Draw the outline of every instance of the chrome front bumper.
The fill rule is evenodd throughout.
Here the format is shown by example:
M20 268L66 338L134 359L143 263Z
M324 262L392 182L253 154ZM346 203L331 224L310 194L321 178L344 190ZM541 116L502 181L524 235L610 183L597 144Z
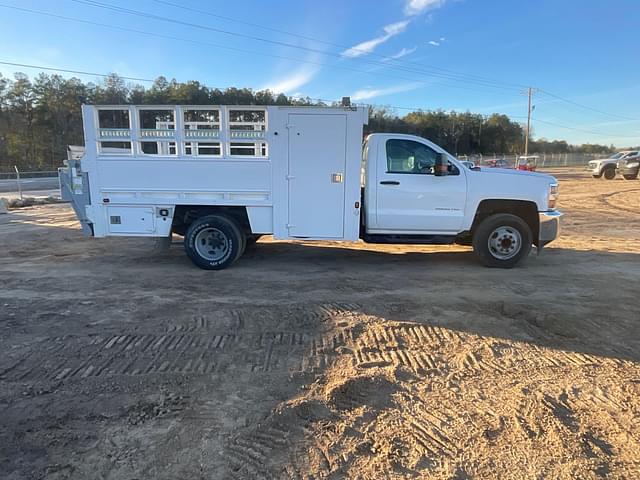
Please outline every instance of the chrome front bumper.
M560 228L560 218L563 214L558 211L547 211L545 212L539 212L539 223L538 248L540 248L554 240L559 236Z

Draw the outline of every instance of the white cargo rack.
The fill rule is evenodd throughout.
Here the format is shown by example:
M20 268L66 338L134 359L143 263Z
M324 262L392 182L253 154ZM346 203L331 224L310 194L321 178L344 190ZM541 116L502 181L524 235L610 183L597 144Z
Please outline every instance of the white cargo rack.
M243 156L262 157L267 156L266 143L267 107L245 106L230 107L226 106L96 106L94 110L94 123L97 133L98 155L127 155L219 156Z
M360 162L363 125L367 122L367 110L362 108L251 106L94 106L84 105L83 114L86 150L80 161L70 161L63 184L83 186L65 194L75 202L76 211L86 212L86 216L79 215L85 229L95 236L123 235L164 237L169 234L175 210L186 206L232 206L245 208L254 234L273 233L276 238L296 238L357 240L359 233L360 186Z

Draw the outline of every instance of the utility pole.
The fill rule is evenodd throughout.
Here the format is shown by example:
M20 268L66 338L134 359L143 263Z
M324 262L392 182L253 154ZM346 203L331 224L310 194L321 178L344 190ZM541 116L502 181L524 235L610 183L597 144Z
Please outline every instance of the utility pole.
M528 87L528 107L527 124L525 142L525 156L529 155L528 154L528 147L530 132L531 117L532 107L532 87Z

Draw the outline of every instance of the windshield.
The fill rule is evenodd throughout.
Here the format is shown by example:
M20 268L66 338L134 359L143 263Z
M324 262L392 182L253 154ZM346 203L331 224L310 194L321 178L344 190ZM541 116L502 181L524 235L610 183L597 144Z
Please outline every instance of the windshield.
M621 153L616 153L609 157L611 159L616 159L620 158L623 154Z

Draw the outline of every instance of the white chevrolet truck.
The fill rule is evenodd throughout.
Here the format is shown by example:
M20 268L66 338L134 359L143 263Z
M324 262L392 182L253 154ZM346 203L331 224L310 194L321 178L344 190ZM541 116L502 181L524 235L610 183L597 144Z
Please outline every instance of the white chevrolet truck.
M59 173L63 198L70 201L87 236L131 236L170 239L173 233L184 237L184 249L194 264L203 269L224 269L240 258L247 245L266 233L285 240L334 240L403 244L460 244L472 246L483 265L510 268L529 255L533 244L538 250L558 236L560 214L556 209L558 182L550 175L506 169L465 168L458 160L425 138L401 134L371 134L362 142L367 109L351 107L212 106L83 106L85 149L72 155Z

